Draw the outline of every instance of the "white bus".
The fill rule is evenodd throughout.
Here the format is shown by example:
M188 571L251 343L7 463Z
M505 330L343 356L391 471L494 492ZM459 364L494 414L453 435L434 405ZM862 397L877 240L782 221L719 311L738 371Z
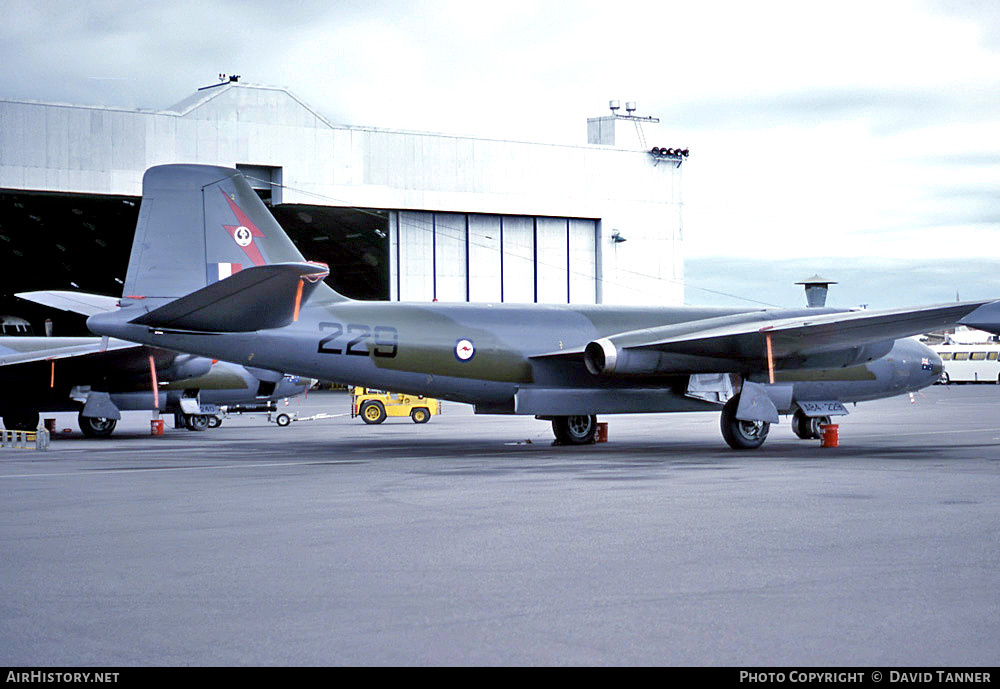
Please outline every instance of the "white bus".
M945 384L971 382L1000 383L1000 343L990 342L973 344L948 344L932 345L931 348L943 359L944 369L940 382Z

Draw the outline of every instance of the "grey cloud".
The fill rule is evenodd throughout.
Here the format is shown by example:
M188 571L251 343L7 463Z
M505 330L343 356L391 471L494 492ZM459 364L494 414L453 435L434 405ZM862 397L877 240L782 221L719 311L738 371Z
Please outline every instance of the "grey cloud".
M954 0L932 0L926 4L939 14L956 17L974 22L979 28L983 46L1000 50L1000 14L995 0L962 0L958 3Z
M1000 88L990 91L898 90L867 89L830 89L805 92L771 94L714 100L665 103L657 104L657 111L663 113L662 119L672 126L696 129L749 129L795 124L810 127L827 121L850 119L866 120L872 132L878 134L891 134L941 122L977 122L994 120L1000 105Z
M946 145L934 148L935 155L929 157L926 152L906 157L905 160L912 162L927 162L938 166L943 165L951 167L985 167L1000 166L1000 151L962 152L952 152ZM1000 141L994 142L984 142L983 145L1000 147Z

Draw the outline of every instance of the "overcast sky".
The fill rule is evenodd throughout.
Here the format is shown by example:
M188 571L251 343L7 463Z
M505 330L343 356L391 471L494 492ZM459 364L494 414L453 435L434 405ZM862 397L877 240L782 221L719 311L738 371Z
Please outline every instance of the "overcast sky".
M639 114L660 117L660 127L645 130L648 142L691 149L684 167L684 224L689 303L735 303L714 292L754 295L770 304L797 305L802 297L791 283L817 271L843 283L831 293L831 303L879 307L1000 296L1000 29L1000 0L932 2L650 2L314 2L216 1L148 3L100 0L83 3L5 0L0 37L1 97L161 109L214 82L220 72L240 74L245 82L286 87L334 122L567 143L586 143L586 118L606 114L609 99L639 102Z

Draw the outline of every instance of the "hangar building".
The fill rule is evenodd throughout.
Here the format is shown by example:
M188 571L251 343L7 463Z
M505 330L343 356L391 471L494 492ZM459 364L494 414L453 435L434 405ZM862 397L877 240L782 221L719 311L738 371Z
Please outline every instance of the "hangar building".
M14 292L36 289L71 289L120 296L140 200L142 173L153 165L182 162L235 166L243 171L307 258L330 264L332 287L353 298L416 301L494 301L550 303L678 304L683 302L681 155L652 155L647 149L638 117L617 114L588 120L588 140L573 146L335 124L286 89L245 84L233 79L198 91L170 108L155 111L0 99L0 313L27 316L38 331L39 308L12 297Z

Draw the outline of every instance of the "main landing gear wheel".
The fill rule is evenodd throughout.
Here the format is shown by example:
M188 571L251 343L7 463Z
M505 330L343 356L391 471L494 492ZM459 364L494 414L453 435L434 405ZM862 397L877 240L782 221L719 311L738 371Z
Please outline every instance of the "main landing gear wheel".
M116 427L117 421L114 419L98 417L89 417L83 416L81 412L78 416L78 424L84 436L94 438L101 438L110 436Z
M800 410L796 410L792 419L792 428L793 432L798 438L807 440L812 439L820 439L822 435L821 426L832 423L830 416L812 417L808 417Z
M731 448L738 450L759 448L765 441L769 431L770 423L762 421L745 421L737 419L735 415L739 402L740 396L736 395L725 404L721 413L720 424L723 437Z
M204 431L208 429L210 424L210 420L208 415L197 414L195 415L185 415L184 420L186 428L191 431Z
M363 421L368 424L380 424L385 420L387 415L384 407L379 401L370 400L363 403L359 411Z
M597 415L577 415L556 417L552 419L552 428L558 444L575 445L589 444L595 441L597 429Z
M38 412L22 412L18 413L11 413L3 415L3 422L6 430L19 431L32 431L37 430L40 416Z
M431 417L429 410L425 408L414 408L410 415L413 422L418 424L427 423Z

